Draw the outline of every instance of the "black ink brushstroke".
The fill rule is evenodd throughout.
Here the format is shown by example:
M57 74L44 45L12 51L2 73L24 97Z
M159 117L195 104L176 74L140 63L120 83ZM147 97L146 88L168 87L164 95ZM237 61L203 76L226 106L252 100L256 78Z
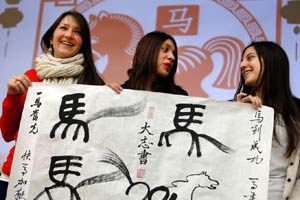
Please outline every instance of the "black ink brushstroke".
M131 177L128 169L125 164L119 156L115 153L109 149L108 150L109 152L103 155L101 155L99 162L103 162L106 163L111 164L116 167L121 171L123 172L129 183L129 185L126 190L124 194L129 195L131 189L137 185L141 185L145 186L146 190L146 193L142 200L152 200L152 196L157 192L164 192L165 194L162 200L176 200L177 198L177 194L175 193L170 194L169 188L165 186L159 186L152 189L150 189L149 185L145 182L134 182Z
M208 175L206 171L202 171L201 173L195 174L191 174L186 176L184 180L176 180L171 183L171 187L170 185L169 188L174 188L181 187L177 184L179 183L186 184L196 184L193 186L191 186L192 190L190 198L193 200L194 198L194 192L195 192L197 188L206 188L212 190L218 189L217 188L217 186L220 185L218 181L213 179ZM203 177L205 181L208 181L212 183L206 184L205 184L201 182L200 181L202 177ZM196 181L189 180L193 177L200 177L197 179L197 183Z
M77 186L75 188L77 189L84 186L92 185L98 183L110 182L122 179L124 177L123 173L119 170L116 171L111 173L98 175L84 180L77 184Z
M106 174L97 175L86 179L77 184L76 188L70 184L66 182L67 175L73 175L80 176L79 172L69 169L70 166L75 167L80 167L81 169L82 164L75 161L77 160L81 161L83 157L77 156L52 156L51 160L49 172L49 177L51 181L56 184L49 187L45 187L43 191L38 194L33 200L37 200L42 197L42 195L46 194L49 200L54 200L52 194L56 188L64 188L70 190L70 200L82 200L77 190L79 188L86 186L100 183L111 182L124 178L123 173L119 170ZM53 176L57 175L62 175L62 180L57 179ZM65 167L66 169L62 171L61 167ZM55 168L59 168L56 171ZM61 162L64 161L66 162Z
M216 188L219 184L219 182L218 181L211 178L207 173L207 171L203 171L200 173L187 175L184 180L176 180L171 183L171 187L170 185L169 188L177 187L179 186L175 184L178 183L187 183L191 182L189 180L190 177L206 177L208 181L209 181L213 182L214 183L210 184L210 186L198 184L199 187L203 188L207 188L212 190L216 189Z
M79 130L82 126L84 130L84 136L83 140L84 142L88 142L89 138L89 130L87 125L86 122L82 121L83 120L74 119L75 115L84 114L86 110L81 110L78 108L84 107L85 103L78 102L80 98L81 99L85 97L85 94L81 93L73 93L75 94L66 95L62 97L62 100L59 111L59 115L60 121L55 124L50 133L50 138L54 138L56 130L63 124L66 124L61 135L61 139L65 139L66 137L67 132L70 126L75 124L77 126L74 133L73 138L74 142L77 139L79 131Z
M173 130L162 132L159 139L158 146L162 146L163 145L162 142L164 138L166 142L166 146L170 148L171 144L169 140L169 137L173 134L177 132L186 132L190 133L191 137L191 143L190 148L188 152L188 156L190 156L192 153L194 147L196 144L197 157L201 157L202 155L200 145L200 141L199 139L200 137L205 139L214 145L220 150L225 153L230 153L234 152L234 150L227 146L221 143L215 139L205 134L199 134L196 132L192 130L188 129L173 129Z
M105 109L98 112L92 116L87 119L86 122L88 124L91 122L100 118L109 117L128 117L137 115L143 111L145 109L147 101L146 98L145 98L140 101L134 104L128 106L118 107L114 107Z
M197 117L199 118L203 116L203 113L196 110L197 109L206 109L206 105L194 104L177 104L176 107L175 115L173 119L173 123L175 127L176 128L168 131L162 132L159 139L158 146L162 146L163 144L163 139L165 139L166 145L168 147L172 146L171 145L169 138L172 134L179 132L186 132L190 133L191 139L191 143L190 148L188 152L188 156L191 156L193 150L196 145L196 149L197 157L201 157L202 155L200 145L200 141L199 139L200 137L205 139L209 142L216 146L217 148L225 153L230 153L234 152L234 150L218 141L215 139L205 134L199 134L196 132L188 128L189 125L193 123L200 124L202 124L202 121L198 119L193 119ZM189 112L185 110L189 109Z

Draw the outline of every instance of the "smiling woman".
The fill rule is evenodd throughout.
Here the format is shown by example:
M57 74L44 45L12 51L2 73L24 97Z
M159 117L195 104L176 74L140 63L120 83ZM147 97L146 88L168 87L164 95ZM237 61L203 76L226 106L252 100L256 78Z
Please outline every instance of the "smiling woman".
M53 34L53 36L50 40L50 41L51 46L56 50L53 52L55 58L65 58L72 57L78 53L81 47L82 43L81 33L79 25L76 20L73 16L66 16L66 17L62 19L58 26L55 30Z
M245 81L245 85L251 86L253 87L256 83L260 76L261 72L261 66L259 62L259 59L255 50L254 47L250 46L252 47L247 48L242 59L240 66L243 77Z
M38 72L45 68L40 69L38 66L44 63L43 59L49 60L53 63L57 62L61 62L68 65L63 67L61 72L57 74L53 72L47 74L45 78L60 79L66 75L61 75L62 71L65 73L67 71L64 67L76 66L80 65L83 67L80 72L72 76L77 78L76 82L82 84L100 85L104 85L104 82L97 72L93 59L92 55L91 42L91 38L90 31L88 23L82 14L73 11L69 11L62 14L50 27L43 36L41 40L41 47L45 54L40 55L36 60L36 69ZM76 69L72 68L67 70L73 73ZM46 66L48 72L50 66ZM53 67L52 69L58 70ZM67 76L70 77L69 73Z
M64 84L75 84L104 85L104 81L97 71L93 60L90 39L90 32L88 24L84 16L77 12L72 11L68 11L59 16L43 36L41 42L41 47L44 53L37 57L35 65L33 69L29 70L24 74L15 76L10 79L7 84L7 95L3 102L2 111L2 115L0 119L0 125L3 138L7 142L17 140L19 125L28 87L30 87L32 82L42 82ZM15 146L10 151L6 161L4 162L0 178L0 199L5 199L11 168Z
M175 39L170 35L166 33L158 31L154 31L145 35L139 42L137 46L135 54L133 59L132 68L128 70L128 74L129 78L122 86L123 88L128 89L145 90L150 91L184 95L189 95L186 91L176 84L174 79L177 68L178 56L177 45Z
M241 81L234 97L238 102L251 103L257 110L262 104L274 108L275 113L274 118L274 126L270 166L268 200L286 199L293 200L299 199L300 193L300 165L299 161L300 155L300 100L292 95L290 86L289 71L289 62L288 57L283 48L273 42L265 41L253 42L243 50L242 59L240 66L241 72Z

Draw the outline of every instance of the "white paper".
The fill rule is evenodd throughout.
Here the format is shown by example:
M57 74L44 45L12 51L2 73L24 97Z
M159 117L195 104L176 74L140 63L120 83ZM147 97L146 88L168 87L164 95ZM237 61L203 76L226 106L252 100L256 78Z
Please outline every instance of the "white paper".
M210 99L141 91L123 90L119 95L106 86L68 85L55 85L34 83L28 92L21 123L7 199L76 199L137 200L146 199L195 200L202 199L209 200L218 199L229 200L251 199L254 195L257 200L267 200L269 168L273 123L273 109L264 106L256 111L251 105L227 101L218 101ZM74 138L76 128L78 128L78 137ZM166 145L168 137L170 146ZM65 137L61 136L65 130Z

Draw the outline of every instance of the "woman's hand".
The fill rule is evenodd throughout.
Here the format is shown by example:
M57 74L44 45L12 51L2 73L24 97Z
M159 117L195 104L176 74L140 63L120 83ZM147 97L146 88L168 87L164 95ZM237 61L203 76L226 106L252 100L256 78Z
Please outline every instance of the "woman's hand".
M259 109L262 105L261 99L257 96L248 95L245 93L239 93L237 96L237 102L247 103L251 103L252 105L255 109Z
M22 75L18 75L13 77L8 81L7 86L7 90L8 94L12 95L16 95L21 94L27 91L28 87L31 86L31 82L29 78L25 75L24 74Z
M120 94L123 89L120 85L114 82L108 82L110 83L105 83L107 84L105 85L109 87L117 93L119 94L119 92Z

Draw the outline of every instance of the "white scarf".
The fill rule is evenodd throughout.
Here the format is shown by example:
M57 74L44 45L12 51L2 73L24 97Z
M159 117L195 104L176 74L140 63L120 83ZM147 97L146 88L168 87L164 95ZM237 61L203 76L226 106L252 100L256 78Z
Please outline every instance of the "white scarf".
M79 75L81 74L84 69L84 66L82 66L84 59L83 54L81 53L69 58L56 58L54 57L49 53L45 54L42 54L36 58L35 63L36 63L36 67L35 68L37 72L38 77L45 83L66 83L70 84L77 83Z

